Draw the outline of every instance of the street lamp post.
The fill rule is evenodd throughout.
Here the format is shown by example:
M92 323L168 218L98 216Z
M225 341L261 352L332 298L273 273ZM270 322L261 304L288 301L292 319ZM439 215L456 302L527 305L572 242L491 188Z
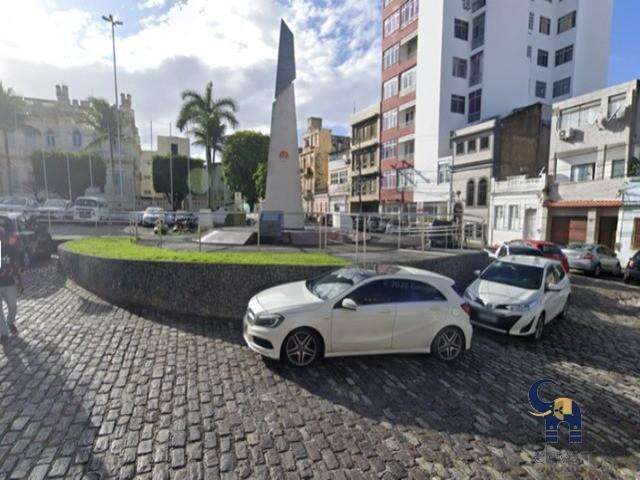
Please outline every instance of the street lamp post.
M112 40L113 60L114 83L115 101L115 108L117 139L118 169L119 167L119 179L120 197L122 203L123 201L123 188L122 167L121 144L121 135L120 128L119 109L117 75L116 51L115 44L115 27L123 25L123 21L115 20L112 14L103 16L102 18L111 25ZM112 177L114 173L112 172Z

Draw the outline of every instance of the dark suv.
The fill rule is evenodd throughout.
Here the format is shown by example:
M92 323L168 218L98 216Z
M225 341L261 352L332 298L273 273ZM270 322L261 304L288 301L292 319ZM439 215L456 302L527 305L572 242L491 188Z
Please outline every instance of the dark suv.
M624 271L624 282L629 283L633 280L640 280L640 251L637 251L630 259Z
M10 245L17 247L20 256L20 260L23 268L28 268L33 260L37 258L49 258L55 250L54 243L48 231L45 223L38 223L35 217L29 217L25 215L17 213L5 213L0 215L0 225L5 231Z

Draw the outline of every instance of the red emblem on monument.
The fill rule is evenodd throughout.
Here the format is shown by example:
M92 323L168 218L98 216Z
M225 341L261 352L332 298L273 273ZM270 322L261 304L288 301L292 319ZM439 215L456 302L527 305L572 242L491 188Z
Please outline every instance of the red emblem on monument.
M286 150L282 150L279 155L279 158L284 161L285 160L287 160L289 156L288 152Z

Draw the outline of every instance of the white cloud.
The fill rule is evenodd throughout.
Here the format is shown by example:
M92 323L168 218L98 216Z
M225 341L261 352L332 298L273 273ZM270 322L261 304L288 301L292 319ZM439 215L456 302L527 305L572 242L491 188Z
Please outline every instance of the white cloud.
M166 2L166 0L147 0L142 2L138 5L138 9L142 10L146 9L150 9L157 8L164 6Z
M301 127L307 116L323 116L327 125L346 125L354 105L359 109L377 100L379 88L379 7L370 0L289 0L286 6L279 0L188 0L173 5L161 13L147 15L135 29L130 22L118 32L118 59L121 90L132 94L143 142L148 143L148 123L153 118L156 133L161 133L178 114L180 92L187 88L202 89L208 80L213 81L217 96L233 96L239 101L241 128L264 128L268 125L275 80L275 64L280 15L289 23L296 36L298 115ZM52 0L21 0L4 9L3 14L7 19L0 31L0 78L23 95L52 97L53 85L63 82L69 85L72 95L77 98L92 94L112 98L110 30L97 14L77 9L62 9ZM160 0L146 0L143 5L165 3Z

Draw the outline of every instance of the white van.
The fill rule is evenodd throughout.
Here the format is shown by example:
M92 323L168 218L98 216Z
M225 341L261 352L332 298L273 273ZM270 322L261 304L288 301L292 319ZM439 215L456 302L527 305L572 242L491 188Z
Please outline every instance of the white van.
M78 197L75 202L74 207L74 220L78 221L97 222L104 221L109 219L110 211L107 201L105 199L98 197Z

